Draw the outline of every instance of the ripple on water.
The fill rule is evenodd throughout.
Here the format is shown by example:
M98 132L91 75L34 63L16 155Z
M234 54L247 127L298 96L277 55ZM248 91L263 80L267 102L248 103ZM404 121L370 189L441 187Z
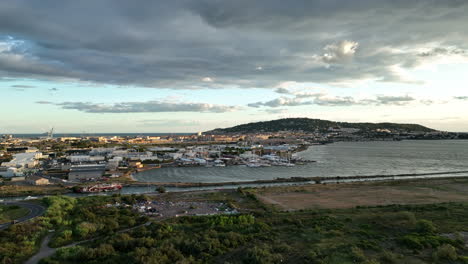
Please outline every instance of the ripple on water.
M136 174L135 178L140 181L157 182L219 182L265 180L280 178L298 177L329 176L381 175L397 174L453 171L468 170L468 140L444 140L430 141L419 141L379 142L341 142L327 145L313 146L298 155L304 158L318 162L292 167L274 167L250 168L243 166L213 167L186 167L164 168L147 171Z

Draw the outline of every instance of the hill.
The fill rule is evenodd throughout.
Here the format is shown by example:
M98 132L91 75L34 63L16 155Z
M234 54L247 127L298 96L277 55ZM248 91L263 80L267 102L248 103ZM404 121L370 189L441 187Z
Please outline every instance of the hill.
M286 119L281 119L269 121L248 123L228 128L219 128L205 132L208 134L242 133L268 132L291 131L296 131L313 132L318 131L323 132L327 131L330 127L349 128L354 128L359 129L362 131L373 131L377 129L388 129L393 131L397 130L403 132L413 132L417 131L428 132L437 131L435 130L421 125L415 124L382 123L358 123L338 122L318 119L300 118L284 118Z

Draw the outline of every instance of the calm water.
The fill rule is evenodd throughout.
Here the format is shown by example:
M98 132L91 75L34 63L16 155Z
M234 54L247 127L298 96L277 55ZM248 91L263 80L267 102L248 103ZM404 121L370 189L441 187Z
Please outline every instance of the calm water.
M61 137L108 137L115 136L126 137L149 136L153 137L160 136L175 136L192 135L196 133L54 133L54 138ZM41 134L36 133L34 134L14 134L12 135L16 138L38 138L46 136L46 132Z
M331 176L380 175L411 173L440 172L468 170L468 140L442 140L438 141L411 141L389 142L341 142L327 145L313 146L297 155L318 162L292 167L274 167L252 168L237 166L204 168L206 167L165 168L142 172L134 176L138 181L171 182L212 182L245 181L264 179L287 178L292 177Z

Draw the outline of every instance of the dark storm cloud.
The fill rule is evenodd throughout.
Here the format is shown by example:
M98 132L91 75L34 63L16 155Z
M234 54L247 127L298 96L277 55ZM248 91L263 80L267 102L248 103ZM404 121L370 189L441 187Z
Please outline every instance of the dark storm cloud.
M435 54L448 55L466 55L468 39L466 10L468 2L455 0L441 1L426 0L404 1L364 0L266 1L220 1L214 0L190 1L186 0L133 2L124 0L42 1L18 0L0 2L0 33L7 37L0 39L0 77L22 77L66 79L125 85L131 84L151 87L178 88L222 87L232 85L245 88L256 87L273 87L279 82L285 81L334 83L365 79L418 84L421 80L405 80L394 71L392 67L413 68ZM427 47L428 43L437 43L438 47Z
M53 103L56 105L66 109L76 110L89 113L145 113L168 112L199 112L222 113L238 110L240 107L232 106L198 103L154 101L148 101L146 102L124 102L112 104L102 104L86 102L73 102ZM37 104L53 104L47 101L38 101Z

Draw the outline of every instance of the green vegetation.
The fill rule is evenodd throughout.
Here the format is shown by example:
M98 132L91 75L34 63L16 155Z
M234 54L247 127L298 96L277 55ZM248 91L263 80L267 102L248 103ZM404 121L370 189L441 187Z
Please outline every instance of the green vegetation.
M0 185L0 197L26 196L45 195L57 195L66 193L71 191L63 186L31 186L11 185Z
M12 221L12 220L17 219L28 214L28 209L15 205L0 205L0 224L1 224Z
M341 263L468 263L468 250L459 232L468 231L468 203L447 203L423 205L396 205L372 207L358 207L351 209L338 209L304 210L292 212L281 212L260 203L249 189L239 187L238 191L225 191L205 193L189 198L224 202L240 209L243 213L236 215L197 216L173 218L145 225L148 219L124 207L107 206L116 202L129 204L150 199L143 195L74 198L57 196L44 198L43 202L48 206L46 214L31 223L16 225L0 233L0 263L20 263L33 254L49 229L55 229L50 245L58 247L80 241L89 241L75 246L59 248L56 254L41 261L41 263ZM135 229L125 230L135 225Z
M161 193L165 193L166 191L165 187L163 186L158 186L156 189L157 192Z
M450 239L448 235L440 234L453 234L468 229L468 203L451 203L428 205L365 207L342 210L311 210L292 212L278 212L266 207L259 209L258 202L248 191L241 189L244 209L247 204L247 213L229 216L225 215L198 217L180 217L138 228L130 232L110 235L83 245L60 249L56 254L41 263L230 263L394 263L466 263L468 252L461 239ZM208 195L213 199L230 198L228 193Z
M22 224L16 224L7 229L0 232L0 263L21 263L35 253L38 249L41 241L50 229L55 231L49 246L56 247L66 245L74 242L111 234L122 229L145 223L148 220L127 208L120 209L115 207L106 207L106 204L110 204L124 201L130 203L146 199L146 197L141 195L136 195L121 197L117 195L113 197L86 197L78 199L64 196L57 196L47 197L42 199L43 203L48 207L44 216L38 217L33 221Z
M229 133L248 133L267 132L290 131L316 132L315 131L325 132L331 127L355 128L359 129L363 132L373 131L377 129L382 129L397 130L406 132L417 131L430 132L435 130L416 124L377 123L359 123L337 122L325 120L304 118L287 118L262 122L257 122L240 125L229 128L219 129L205 132L208 133L220 134Z
M122 202L122 197L117 195L113 197L90 197L77 199L66 197L50 197L44 198L45 203L49 205L48 211L46 215L49 219L48 223L50 228L55 228L56 232L51 242L51 246L56 247L91 238L98 236L111 234L116 231L125 228L144 223L146 219L140 216L128 208L107 207L106 204L111 204L117 202ZM123 199L129 203L133 203L140 200L146 200L146 196L140 195L136 196L123 197Z

